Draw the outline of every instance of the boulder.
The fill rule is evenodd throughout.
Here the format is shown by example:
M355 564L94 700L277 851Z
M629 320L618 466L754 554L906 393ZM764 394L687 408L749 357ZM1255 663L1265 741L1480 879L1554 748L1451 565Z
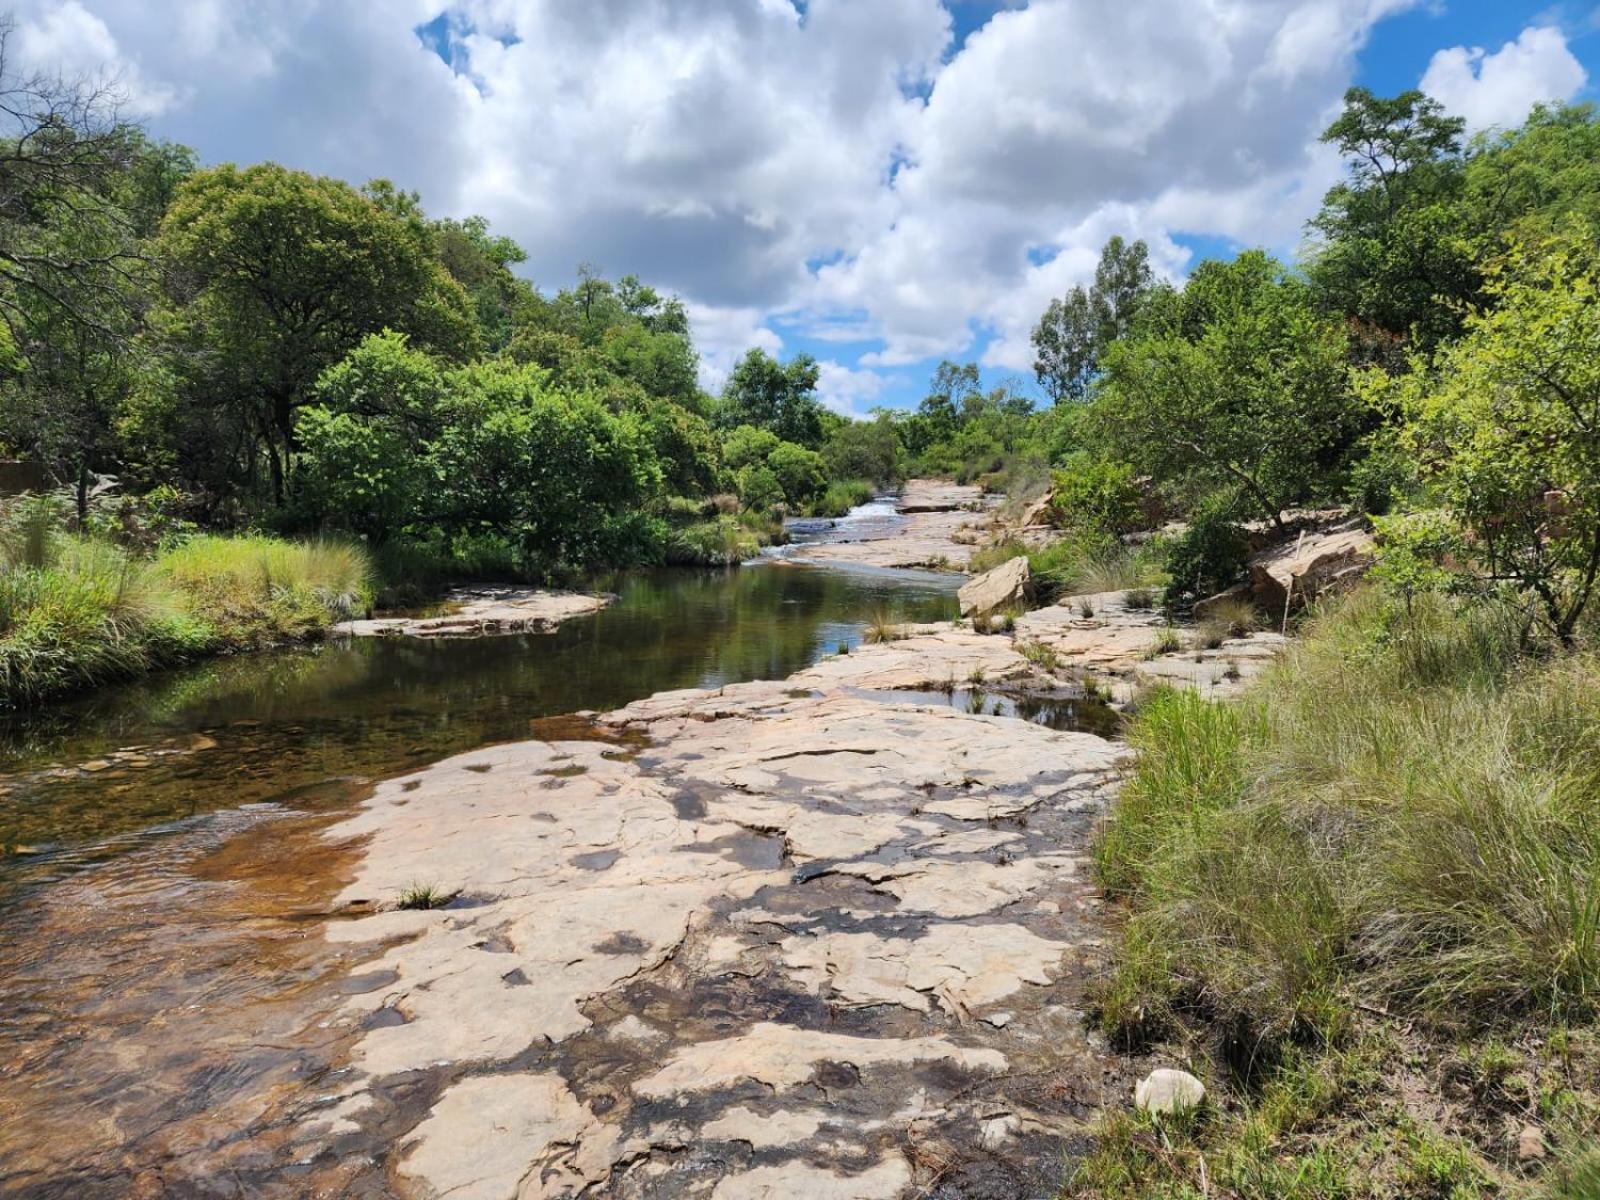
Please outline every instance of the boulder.
M1271 616L1281 616L1290 604L1303 604L1320 593L1346 585L1362 576L1374 561L1375 540L1359 518L1323 530L1303 532L1293 540L1268 549L1254 556L1249 563L1249 587L1253 600Z
M983 616L1008 607L1021 607L1025 604L1031 583L1031 570L1027 559L1020 556L1009 560L964 584L957 593L962 617Z
M1048 518L1054 499L1054 492L1049 490L1045 494L1025 508L1019 519L1020 526L1024 528L1049 526L1051 523Z
M1167 1068L1161 1068L1153 1071L1136 1086L1135 1102L1141 1110L1160 1115L1178 1112L1198 1107L1203 1101L1206 1093L1204 1085L1197 1077L1183 1070Z

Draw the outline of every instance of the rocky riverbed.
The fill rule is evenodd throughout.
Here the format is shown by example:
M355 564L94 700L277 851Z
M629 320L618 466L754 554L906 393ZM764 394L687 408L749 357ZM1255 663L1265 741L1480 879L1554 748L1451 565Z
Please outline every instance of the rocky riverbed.
M148 864L87 874L39 894L27 943L0 948L0 972L31 979L10 1066L0 1070L0 1193L29 1196L681 1197L1049 1196L1104 1106L1125 1103L1147 1065L1111 1053L1085 1025L1086 987L1103 962L1110 930L1085 860L1092 829L1127 764L1120 742L1017 718L1024 695L1077 696L1087 674L1133 688L1148 671L1216 688L1276 648L1268 634L1163 655L1161 619L1120 593L1027 614L1009 634L944 623L907 626L893 640L826 657L781 680L661 692L613 711L534 720L527 739L479 748L376 784L334 780L293 807L261 805L218 814L199 858L174 841L153 884Z
M895 501L896 522L892 531L866 530L858 540L828 540L789 548L784 557L793 562L848 565L892 569L924 569L964 570L983 537L978 531L990 504L980 487L939 480L909 480Z

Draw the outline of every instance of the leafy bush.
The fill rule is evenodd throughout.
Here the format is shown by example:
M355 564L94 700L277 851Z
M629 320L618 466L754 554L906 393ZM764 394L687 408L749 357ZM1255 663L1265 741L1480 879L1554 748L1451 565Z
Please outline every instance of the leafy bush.
M1187 528L1167 546L1164 567L1169 577L1168 600L1184 596L1205 597L1227 589L1243 575L1249 552L1248 540L1236 517L1236 509L1231 493L1218 493L1204 500L1192 514Z
M1107 461L1079 451L1053 474L1053 496L1050 508L1050 522L1060 528L1118 535L1137 529L1141 523L1141 499L1132 468L1124 464Z
M795 444L785 442L778 445L767 455L766 465L777 481L785 501L793 510L801 509L810 503L824 488L826 481L823 458L818 453Z

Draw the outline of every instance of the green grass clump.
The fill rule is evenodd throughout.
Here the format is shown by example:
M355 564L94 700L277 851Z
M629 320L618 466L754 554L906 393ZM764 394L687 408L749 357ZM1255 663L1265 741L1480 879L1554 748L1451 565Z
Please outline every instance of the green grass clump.
M1300 640L1240 703L1210 702L1190 692L1162 691L1142 707L1130 734L1138 759L1093 852L1102 883L1130 907L1124 946L1097 999L1101 1024L1122 1046L1175 1037L1208 1045L1220 1071L1240 1088L1246 1117L1229 1117L1195 1143L1218 1181L1240 1196L1484 1196L1501 1194L1494 1179L1505 1122L1527 1120L1530 1087L1507 1044L1555 1046L1557 1030L1594 1027L1600 1005L1600 657L1525 646L1516 616L1489 605L1461 606L1434 596L1401 607L1372 590L1316 613ZM1422 1049L1389 1050L1389 1073L1420 1057L1444 1057L1459 1037L1482 1043L1454 1072L1478 1093L1481 1128L1466 1132L1413 1123L1392 1079L1369 1082L1370 1096L1322 1123L1315 1143L1262 1123L1248 1109L1283 1083L1290 1063L1324 1070L1375 1025L1422 1041ZM1180 1150L1153 1159L1123 1127L1108 1128L1081 1195L1190 1195L1197 1182ZM1556 1151L1577 1150L1600 1132L1600 1068L1581 1083L1561 1085L1543 1118Z
M205 654L315 635L365 604L368 593L368 559L358 547L332 542L297 544L264 537L200 537L151 559L102 540L69 534L40 502L27 502L0 513L0 711L25 709L67 692L122 680Z
M397 901L396 907L402 910L431 910L445 907L457 895L435 884L413 883L403 889Z
M749 528L736 516L720 515L712 519L673 530L668 543L666 557L668 564L684 566L733 566L755 556L766 543L760 535Z
M209 535L194 538L157 558L156 569L182 593L191 612L212 627L217 638L230 647L254 646L307 637L365 608L370 600L370 561L359 545L330 539L299 543L263 536L228 537Z
M852 509L868 502L874 494L875 490L871 483L864 480L835 480L829 484L823 494L810 504L808 510L810 515L822 517L842 517Z

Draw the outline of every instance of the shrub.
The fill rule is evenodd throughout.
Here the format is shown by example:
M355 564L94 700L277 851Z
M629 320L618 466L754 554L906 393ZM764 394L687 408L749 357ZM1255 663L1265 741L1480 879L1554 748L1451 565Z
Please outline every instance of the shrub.
M674 530L669 536L665 560L672 565L699 566L732 566L758 555L764 541L758 534L746 528L734 517L720 516L714 519Z
M840 517L846 515L850 510L871 500L874 492L872 485L863 480L835 480L829 484L824 492L808 507L811 515L825 517Z
M1249 551L1247 537L1237 521L1232 496L1221 492L1203 501L1192 515L1188 527L1167 548L1164 566L1171 581L1168 586L1169 600L1185 595L1203 597L1222 591L1238 580L1243 574Z
M1132 468L1124 464L1100 459L1079 451L1053 474L1053 496L1050 507L1050 522L1061 528L1119 535L1137 529L1141 523L1141 499Z

